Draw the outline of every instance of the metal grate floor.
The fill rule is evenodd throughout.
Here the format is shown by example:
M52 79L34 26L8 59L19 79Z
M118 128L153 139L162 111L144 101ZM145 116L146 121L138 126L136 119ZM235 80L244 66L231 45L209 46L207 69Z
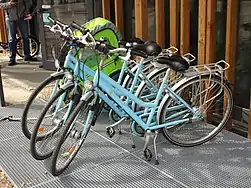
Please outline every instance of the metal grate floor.
M168 142L162 137L159 138L157 149L158 150L160 165L154 165L154 160L150 162L146 162L143 157L142 147L143 143L143 139L136 139L136 149L131 148L130 134L126 133L127 124L123 125L123 135L116 135L111 139L106 136L105 127L110 123L105 116L102 116L93 130L88 135L85 146L80 151L67 171L59 177L53 177L48 171L49 160L43 161L37 161L33 159L29 152L29 141L22 135L20 122L14 122L4 121L0 122L0 166L4 171L16 187L62 188L69 187L112 187L180 187L223 187L234 187L249 188L251 184L251 142L244 138L226 131L222 132L213 140L203 145L191 148L184 148L176 146ZM17 117L21 115L23 106L0 108L0 117L11 115Z

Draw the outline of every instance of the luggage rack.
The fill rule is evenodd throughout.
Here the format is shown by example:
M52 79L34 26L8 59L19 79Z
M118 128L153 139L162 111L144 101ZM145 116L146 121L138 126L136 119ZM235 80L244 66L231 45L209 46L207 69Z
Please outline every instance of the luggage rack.
M215 83L210 81L214 79L215 75L216 76L219 78L223 88L223 85L225 74L224 74L227 69L229 69L230 65L225 61L223 60L217 61L219 62L209 64L201 65L190 66L185 72L176 72L172 70L169 71L168 82L169 88L183 79L190 78L197 76L202 82L202 76L204 75L208 75L209 77L208 81L210 83L207 88L208 89L212 88L214 84L212 83ZM189 58L188 63L190 60L190 62L194 61L194 56L190 56L192 55L188 53L183 56L184 59Z
M184 72L184 76L194 76L207 74L212 75L212 74L216 74L220 76L223 76L226 69L227 70L230 66L226 61L222 60L221 60L215 63L200 65L190 66L189 69Z

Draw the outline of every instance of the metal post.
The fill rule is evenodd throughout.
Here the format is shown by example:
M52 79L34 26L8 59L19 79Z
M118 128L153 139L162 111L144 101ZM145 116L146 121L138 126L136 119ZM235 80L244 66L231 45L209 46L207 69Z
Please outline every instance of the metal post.
M251 87L250 89L250 104L249 113L248 126L248 139L250 139L251 141Z
M5 106L5 102L3 88L2 82L1 71L1 64L0 67L0 105L1 107Z

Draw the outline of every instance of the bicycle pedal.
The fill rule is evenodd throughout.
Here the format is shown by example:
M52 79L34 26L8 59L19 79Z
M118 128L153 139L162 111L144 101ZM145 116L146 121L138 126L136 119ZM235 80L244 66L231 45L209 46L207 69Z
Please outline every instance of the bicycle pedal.
M115 129L112 127L106 127L106 131L107 135L111 138L115 135Z

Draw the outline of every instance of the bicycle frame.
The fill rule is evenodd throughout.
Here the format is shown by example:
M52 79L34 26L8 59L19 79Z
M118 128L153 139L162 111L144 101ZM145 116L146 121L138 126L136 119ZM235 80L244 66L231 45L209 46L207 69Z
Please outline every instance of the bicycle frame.
M164 91L166 88L171 95L182 103L182 105L172 107L167 110L174 111L182 107L186 107L188 109L181 113L185 113L188 111L195 113L194 109L189 106L183 99L172 91L172 89L167 86L168 74L170 70L169 68L166 74L160 87L157 94L156 99L152 102L145 102L134 96L132 92L131 92L138 78L139 74L142 70L143 62L144 64L144 59L141 59L140 63L137 64L138 68L135 74L135 77L132 84L132 88L129 91L123 87L115 81L100 71L96 70L93 81L95 87L94 91L102 99L121 117L130 117L136 122L145 130L153 130L178 124L183 123L189 121L199 119L196 117L183 119L167 123L161 125L157 125L156 121L152 122L153 117L157 112L158 105ZM138 104L147 108L144 110L145 114L137 112L133 112L131 108L128 105L128 100L125 102L120 99L121 96L124 96ZM92 70L87 67L88 66L83 65L86 74L91 74ZM140 118L148 114L147 122L145 122ZM103 56L101 59L101 66L103 63L105 58ZM74 60L74 57L68 56L72 60ZM98 81L99 85L97 86ZM150 113L147 111L150 110Z
M84 55L84 50L83 48L79 49L81 50L79 59L76 58L74 54L72 54L74 50L71 49L66 57L64 65L64 69L69 70L67 69L73 70L73 75L70 74L66 71L63 73L66 74L67 81L64 86L66 88L70 85L74 85L74 92L76 92L78 84L77 83L76 78L79 78L84 81L86 80L90 80L90 76L92 78L94 78L95 74L96 71L95 71L91 69L82 62L81 61L83 53ZM130 71L127 66L128 62L124 62L123 66L122 67L118 81L115 83L121 84L122 80L122 78L125 72L129 70L130 74L134 75L134 72ZM59 109L63 101L66 96L65 92L60 98L55 110L54 115L54 117L59 110ZM69 114L72 107L72 101L71 101L68 108L66 113L63 118L65 122ZM58 79L51 95L52 96L56 93L59 82ZM136 82L130 87L130 91L132 92L132 91L135 86ZM143 76L142 74L144 80L148 80L148 83L150 83L149 79L143 74ZM152 83L151 87L152 86L157 90L159 89L157 88ZM116 57L114 57L109 63L114 61ZM127 105L129 102L129 100L127 100ZM138 75L137 78L139 77Z

